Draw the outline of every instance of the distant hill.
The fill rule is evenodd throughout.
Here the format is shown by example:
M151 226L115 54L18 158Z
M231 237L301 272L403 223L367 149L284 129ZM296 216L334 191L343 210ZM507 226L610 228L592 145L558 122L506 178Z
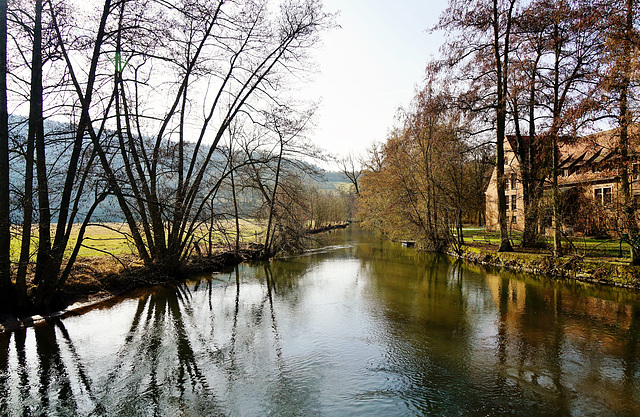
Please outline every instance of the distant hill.
M49 167L49 186L54 188L62 186L58 182L63 181L71 151L69 146L75 136L75 127L66 123L46 120L44 126L47 143L47 163ZM13 115L9 116L10 134L13 139L13 154L10 173L10 181L13 192L13 209L12 222L21 224L22 218L22 213L20 209L21 200L20 193L24 188L24 158L18 155L20 148L28 132L27 117ZM342 172L324 170L314 165L298 161L294 164L307 165L320 175L311 179L311 183L321 190L338 190L348 188L349 181ZM120 222L124 220L115 196L109 196L104 202L100 204L94 213L93 219L97 222ZM95 189L86 186L83 196L83 203L75 221L80 222L84 220L84 214L94 200ZM57 193L52 193L51 198L51 205L54 209L59 202ZM36 188L35 177L34 179L34 194ZM220 154L213 157L219 158Z
M334 171L328 171L322 170L323 177L316 181L317 187L322 190L338 190L346 184L349 184L349 180L342 172Z

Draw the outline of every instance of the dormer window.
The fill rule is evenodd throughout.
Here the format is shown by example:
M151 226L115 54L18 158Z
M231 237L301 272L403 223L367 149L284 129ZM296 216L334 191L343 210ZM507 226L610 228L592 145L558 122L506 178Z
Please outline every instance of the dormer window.
M565 177L569 177L570 173L570 172L569 168L563 168L562 171L562 177L567 178Z

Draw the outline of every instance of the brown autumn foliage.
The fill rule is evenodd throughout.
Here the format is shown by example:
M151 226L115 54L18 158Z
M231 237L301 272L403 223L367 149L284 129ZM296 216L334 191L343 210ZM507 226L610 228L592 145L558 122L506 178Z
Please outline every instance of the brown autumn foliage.
M416 240L423 249L443 252L452 244L462 243L455 237L460 235L463 222L474 221L484 209L484 198L483 191L490 173L487 155L482 153L482 148L473 149L468 143L461 127L464 122L462 113L450 106L451 97L446 93L437 91L430 83L415 97L413 109L405 115L404 126L392 132L386 142L378 149L374 148L361 179L359 211L365 227L377 230L393 240ZM476 184L478 179L485 184Z

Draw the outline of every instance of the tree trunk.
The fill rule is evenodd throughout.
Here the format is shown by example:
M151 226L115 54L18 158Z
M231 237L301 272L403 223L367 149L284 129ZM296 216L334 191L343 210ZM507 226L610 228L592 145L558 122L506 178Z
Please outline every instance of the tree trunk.
M539 64L543 54L543 48L538 44L535 57L532 63L530 78L530 82L528 90L529 94L527 105L528 111L528 145L521 153L521 157L526 167L526 173L523 169L523 196L524 226L522 242L522 247L532 247L537 246L538 242L539 228L539 205L543 190L544 164L543 165L544 156L538 142L536 124L536 103L537 83Z
M498 250L500 252L513 251L509 236L508 226L506 212L505 178L504 173L504 146L507 106L507 95L508 65L509 41L511 21L511 15L514 5L513 1L506 19L506 32L504 35L504 50L502 56L500 49L500 17L498 1L493 0L493 7L494 53L497 83L496 88L496 152L497 174L498 212L498 217L500 232L500 244Z
M16 283L15 287L17 295L18 310L23 311L27 309L29 304L27 292L26 279L27 271L30 260L31 246L31 237L33 218L33 186L34 154L34 142L35 134L32 123L29 121L29 129L27 137L25 160L25 173L22 208L23 214L23 219L21 231L21 246L20 255L16 277Z
M552 168L551 172L552 186L552 218L553 240L553 253L554 257L558 257L562 256L561 227L562 227L561 220L561 216L559 204L558 173L559 159L558 141L557 134L552 133Z
M78 175L79 161L84 141L85 133L91 126L89 114L89 108L91 104L99 56L105 31L106 19L110 12L110 0L106 0L100 22L88 75L86 91L82 94L78 81L75 77L65 46L52 4L49 1L52 22L63 57L67 64L81 103L81 113L77 128L60 201L60 206L53 246L50 241L50 225L48 232L44 232L49 240L48 248L48 254L45 258L47 265L46 270L38 271L41 262L38 261L35 280L39 283L36 293L35 304L40 308L47 308L51 302L59 286L60 272L65 251L67 247L77 211L78 199L82 193L85 180L84 176L77 188L76 200L74 204L74 209L70 210L73 192L78 182ZM41 207L48 207L48 188L41 186L43 178L46 182L46 169L44 144L40 149L36 140L39 203ZM76 257L72 257L67 263L65 270L69 271ZM48 210L48 224L51 220L50 210ZM40 227L42 236L42 227L45 226L41 220ZM40 5L40 17L43 12ZM41 196L43 189L46 194ZM41 250L39 246L38 258ZM47 246L42 247L47 251Z
M553 240L553 256L558 257L562 256L562 252L561 229L562 225L560 209L558 182L559 155L558 135L562 121L560 119L562 104L560 96L560 63L562 52L562 44L559 33L559 23L556 19L554 23L554 31L553 35L554 43L554 52L555 56L553 74L553 100L551 136L552 167L551 171L552 189L552 218Z
M10 292L12 286L10 272L10 229L9 186L8 125L7 84L6 73L7 75L7 0L0 0L0 302L1 308L10 308L12 303L12 298Z
M629 88L631 79L631 74L630 63L632 59L632 49L630 37L633 31L634 12L635 0L626 0L626 20L623 34L622 51L622 74L620 86L620 98L619 108L620 112L618 120L620 128L620 140L619 144L620 158L620 171L621 191L623 199L623 228L628 234L631 245L631 264L636 266L640 264L640 254L637 247L638 227L635 216L634 204L631 186L629 179L629 158L628 154L629 142L629 128L632 123L632 115L628 105Z
M270 204L269 215L265 240L264 248L264 252L263 256L268 256L272 255L272 249L273 234L275 234L275 231L272 232L273 219L274 215L277 189L278 185L283 152L284 148L283 138L280 136L280 148L276 170L274 184Z
M237 260L239 257L240 235L239 214L234 176L234 168L232 163L229 169L231 169L230 176L232 191L234 209L235 227L236 231L234 253Z
M31 83L31 106L29 120L30 128L33 132L33 139L35 144L38 205L39 223L38 250L34 282L39 285L50 269L51 261L51 219L46 160L46 154L43 121L42 50L42 0L35 0L34 36L32 56Z

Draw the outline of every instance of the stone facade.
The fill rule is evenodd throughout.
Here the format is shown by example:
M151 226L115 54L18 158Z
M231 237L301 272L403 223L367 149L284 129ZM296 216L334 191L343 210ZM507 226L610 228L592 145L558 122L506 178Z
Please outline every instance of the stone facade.
M617 148L618 135L616 130L611 130L572 140L566 139L559 145L559 172L558 179L559 191L563 199L570 202L573 206L566 209L562 227L569 233L575 232L588 233L599 228L612 228L612 222L615 222L621 200L619 192L620 182ZM505 193L507 197L507 219L511 230L524 230L524 211L520 166L514 150L516 145L514 136L507 136L504 141L505 157ZM489 231L499 229L497 202L497 171L495 168L485 193L486 201L486 226ZM634 152L628 167L632 191L636 200L640 200L640 152ZM546 194L551 188L550 178L546 177L544 186ZM632 133L640 132L640 128L634 126ZM636 146L630 146L634 149L640 149ZM541 220L545 222L544 215Z
M506 212L508 225L513 230L522 230L524 227L524 216L522 196L522 189L520 169L520 165L516 157L511 141L508 136L504 141L504 148L505 160L504 170L506 179L505 186L505 192L507 199L507 208ZM486 228L489 230L495 230L499 229L498 216L497 177L497 169L494 169L489 183L485 192L486 204Z

